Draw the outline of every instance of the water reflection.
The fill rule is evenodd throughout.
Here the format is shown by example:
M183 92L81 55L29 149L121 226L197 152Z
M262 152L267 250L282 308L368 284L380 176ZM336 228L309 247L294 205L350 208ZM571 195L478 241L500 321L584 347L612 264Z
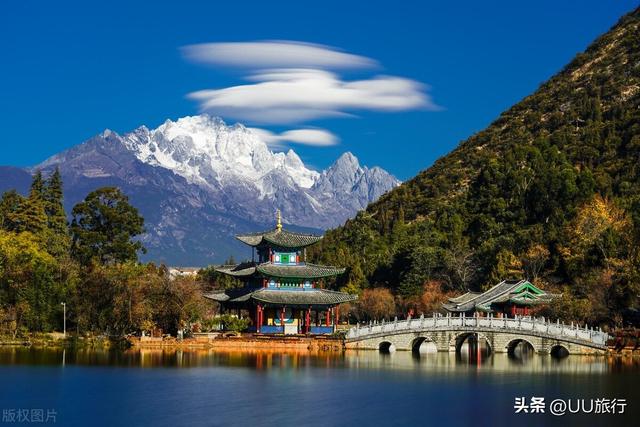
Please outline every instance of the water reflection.
M85 365L148 368L166 367L173 368L210 367L223 366L263 370L324 368L341 369L368 369L416 370L422 372L436 372L440 373L469 371L550 373L554 372L594 374L627 371L640 371L640 359L627 357L570 356L563 358L535 354L525 345L515 346L511 354L491 354L488 348L470 343L462 345L460 353L407 352L401 351L389 354L381 354L375 351L348 351L343 354L327 352L291 351L239 351L160 349L131 349L123 351L109 350L80 350L40 349L21 347L10 347L0 348L0 365Z
M486 339L479 338L476 334L469 334L456 343L456 347L458 350L456 354L456 361L462 364L480 365L488 361L491 355L491 349Z
M536 356L534 347L527 341L523 340L519 340L514 342L508 350L508 355L510 359L516 362L521 364L525 364L529 362L529 360Z

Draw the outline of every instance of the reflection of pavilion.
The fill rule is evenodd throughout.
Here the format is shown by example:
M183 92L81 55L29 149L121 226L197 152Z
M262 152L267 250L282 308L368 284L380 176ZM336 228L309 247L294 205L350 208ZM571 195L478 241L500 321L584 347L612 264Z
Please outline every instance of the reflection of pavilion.
M223 309L248 310L252 322L251 331L264 334L325 334L333 332L339 316L338 305L356 299L356 297L345 293L321 289L320 284L323 279L341 274L346 269L306 263L306 248L320 240L322 236L291 232L283 229L278 212L277 227L269 231L247 234L236 236L239 240L253 248L253 261L235 265L222 267L216 270L244 281L244 287L212 293L204 296L220 303Z
M547 293L526 280L504 280L483 293L477 292L468 292L460 296L454 298L450 298L448 303L442 305L448 311L454 313L464 313L468 314L479 313L492 313L497 317L522 315L529 316L531 307L540 304L547 303L557 295Z

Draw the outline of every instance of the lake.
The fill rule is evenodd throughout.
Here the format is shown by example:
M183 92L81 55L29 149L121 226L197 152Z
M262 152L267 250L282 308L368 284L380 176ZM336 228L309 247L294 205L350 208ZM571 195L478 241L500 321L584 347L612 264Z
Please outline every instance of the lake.
M481 360L445 353L415 355L405 351L384 355L374 351L348 352L343 355L298 353L155 350L99 351L0 347L0 405L3 425L27 424L25 418L44 416L43 424L82 426L329 426L354 426L467 425L471 426L534 425L637 425L640 376L640 361L636 358L586 357L571 356L561 359L537 355L522 355L518 358L501 355L485 355ZM551 415L549 406L554 399L570 400L580 413L594 404L592 414ZM533 413L532 397L543 397L545 414ZM624 408L624 414L595 414L596 408ZM518 396L526 399L518 404L522 412L516 413L514 407ZM626 399L596 403L592 399Z

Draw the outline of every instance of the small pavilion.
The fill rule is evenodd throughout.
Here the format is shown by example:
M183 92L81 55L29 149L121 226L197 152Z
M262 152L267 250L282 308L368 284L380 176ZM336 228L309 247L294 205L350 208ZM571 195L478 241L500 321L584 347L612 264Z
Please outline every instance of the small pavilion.
M458 297L450 298L448 302L442 305L448 312L457 313L464 313L471 315L478 313L483 313L492 314L496 317L504 317L527 316L531 314L531 308L536 305L548 303L558 295L548 293L537 287L527 280L505 280L484 292L468 292Z
M332 266L318 265L306 262L306 248L322 239L322 236L294 232L283 229L278 210L276 227L268 231L238 235L237 239L252 247L252 261L234 265L221 266L217 271L239 279L244 283L242 287L206 294L205 297L219 302L224 310L247 310L252 321L250 331L262 334L326 334L333 333L339 318L339 304L355 300L357 296L345 293L322 289L323 280L343 274L346 269Z

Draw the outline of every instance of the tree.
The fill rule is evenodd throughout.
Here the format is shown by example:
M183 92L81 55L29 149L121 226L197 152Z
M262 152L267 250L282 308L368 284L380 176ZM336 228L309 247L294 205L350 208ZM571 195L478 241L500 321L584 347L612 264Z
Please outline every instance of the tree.
M490 287L504 280L511 279L521 279L523 274L522 265L521 261L509 250L504 249L499 251L496 257L494 265L485 288Z
M45 182L43 178L41 170L37 170L32 179L32 182L30 188L30 192L29 196L43 200L44 189L45 187Z
M24 197L19 194L14 190L4 192L0 201L0 229L8 231L16 231L18 226L15 217L20 207L24 202Z
M474 259L475 253L467 247L457 246L455 248L445 251L445 263L454 279L454 280L449 281L458 286L451 286L463 290L467 290L469 284L476 274L478 269L478 267Z
M582 258L592 249L596 249L607 268L611 263L611 258L628 245L628 241L631 222L626 212L610 200L599 195L595 195L591 200L579 208L576 217L569 225L566 230L569 246L563 248L564 255L568 258Z
M360 309L366 318L373 319L382 319L389 318L395 314L395 301L393 296L389 290L385 288L375 288L364 290L358 302Z
M434 278L435 272L441 265L442 251L434 247L409 247L403 257L404 270L401 274L400 279L400 284L398 290L403 297L414 297L419 296L425 283L429 280Z
M33 331L45 331L50 330L59 323L58 311L60 302L64 296L64 290L61 282L56 275L60 267L56 261L43 247L39 239L30 232L14 233L0 230L0 307L5 313L10 312L14 326L10 332L15 334L22 329Z
M63 205L63 198L62 179L58 168L57 167L46 182L42 191L42 197L48 225L51 235L48 247L50 252L55 255L61 255L67 252L70 244L69 233L66 214Z
M131 261L137 261L138 251L146 252L141 242L132 239L144 232L144 219L138 214L138 210L128 203L128 198L116 187L104 187L92 192L81 202L74 206L72 213L73 217L71 226L72 240L72 254L80 262L86 265L94 259L102 263L113 263Z
M53 218L65 218L63 203L62 204L63 197L62 178L59 170L57 167L46 182L42 191L42 197L46 205L46 211L48 215ZM65 225L66 221L64 221Z
M520 258L527 278L535 283L537 281L538 277L549 259L550 253L548 249L543 245L537 244L530 247L525 254Z
M430 281L425 284L423 292L420 299L420 311L423 313L441 312L443 310L442 305L443 303L447 302L448 298L453 296L451 292L442 292L442 283L435 281Z
M30 232L43 241L46 241L47 227L47 218L43 203L39 191L31 191L29 197L22 199L16 210L10 217L10 222L14 224L14 232Z

